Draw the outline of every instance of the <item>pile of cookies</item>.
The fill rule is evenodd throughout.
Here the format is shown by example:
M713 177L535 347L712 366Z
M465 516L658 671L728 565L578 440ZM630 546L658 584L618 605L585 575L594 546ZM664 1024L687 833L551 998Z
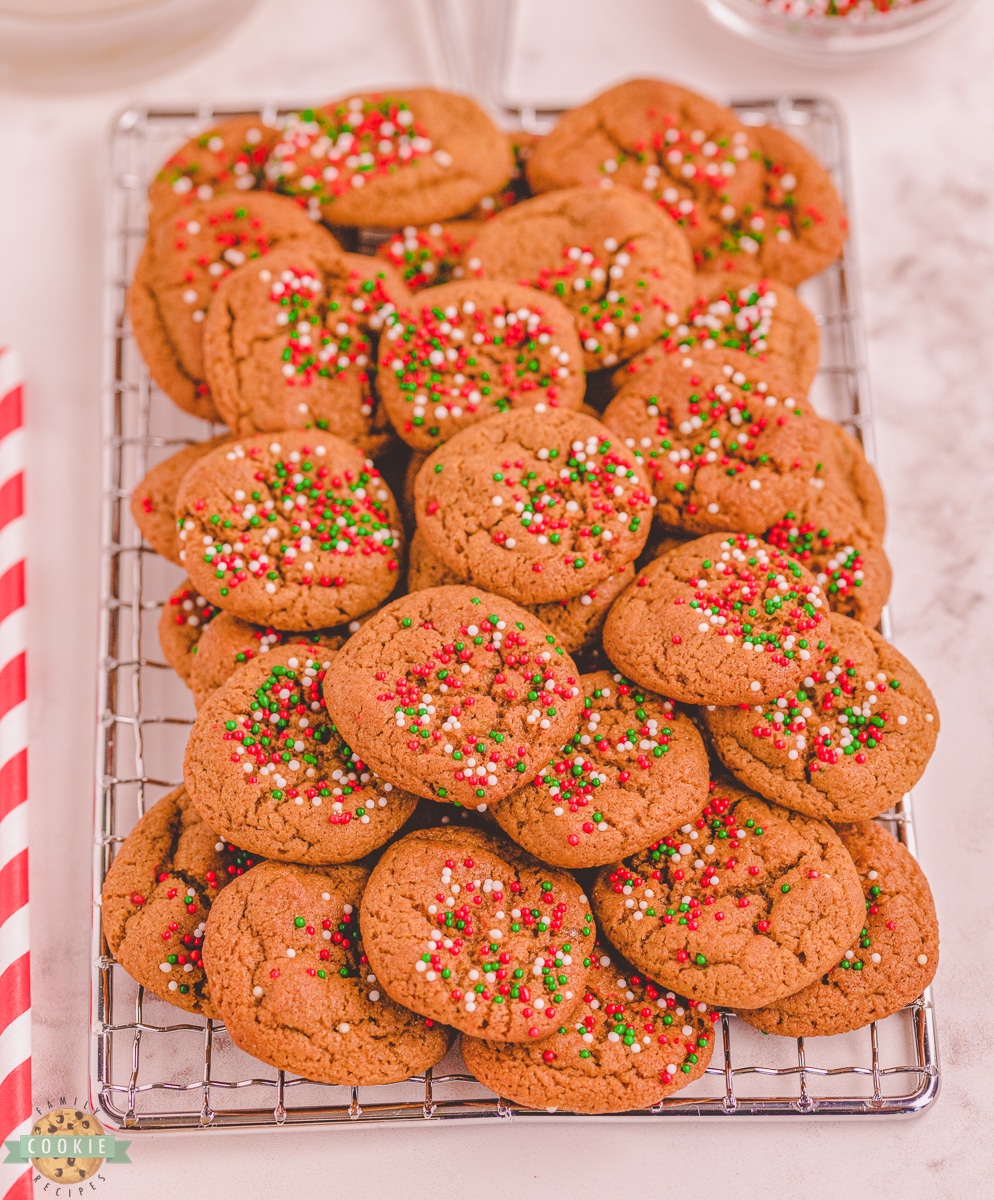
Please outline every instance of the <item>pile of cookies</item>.
M400 1081L441 1061L458 1031L467 1068L487 1087L525 1106L602 1113L652 1107L705 1072L721 1007L766 1032L808 1037L856 1029L913 1001L935 973L939 940L929 886L906 850L876 818L921 777L939 732L935 702L915 668L875 631L890 584L881 489L856 440L815 413L806 396L818 363L818 325L791 287L837 259L845 239L845 211L824 168L782 131L742 126L733 112L668 82L624 83L567 114L545 138L507 137L471 99L426 89L348 97L266 127L253 117L228 121L180 149L151 183L149 235L129 295L130 324L156 383L180 406L227 429L160 462L134 492L132 511L146 541L188 575L163 605L160 643L198 707L178 788L147 812L120 848L103 885L103 923L110 952L149 991L187 1010L222 1019L233 1042L271 1065L325 1083L363 1085Z

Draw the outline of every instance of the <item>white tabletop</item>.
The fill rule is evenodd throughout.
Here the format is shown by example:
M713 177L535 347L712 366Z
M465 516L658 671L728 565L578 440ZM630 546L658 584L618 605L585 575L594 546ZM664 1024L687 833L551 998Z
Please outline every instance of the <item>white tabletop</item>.
M791 1200L796 1196L955 1197L990 1195L992 1042L980 1021L994 987L983 835L991 789L980 748L990 743L994 709L986 678L993 670L994 560L979 541L994 509L994 199L994 7L984 4L949 30L868 68L817 72L785 64L718 31L692 0L523 0L524 22L508 91L525 99L580 100L606 82L637 72L657 72L723 97L814 91L836 99L849 116L881 473L889 501L895 640L929 679L944 719L938 750L916 795L921 858L936 893L942 929L942 962L935 988L945 1087L933 1109L917 1120L663 1123L663 1127L511 1123L136 1137L129 1167L109 1167L98 1194L135 1200L182 1193L240 1197L470 1193L476 1196L708 1193ZM119 90L61 97L1 92L0 340L18 347L25 362L30 429L31 862L36 1101L87 1096L90 856L98 577L102 246L108 129L112 115L133 100L321 99L355 87L441 78L439 48L423 44L420 0L266 0L236 33L184 69ZM463 0L480 46L484 0Z

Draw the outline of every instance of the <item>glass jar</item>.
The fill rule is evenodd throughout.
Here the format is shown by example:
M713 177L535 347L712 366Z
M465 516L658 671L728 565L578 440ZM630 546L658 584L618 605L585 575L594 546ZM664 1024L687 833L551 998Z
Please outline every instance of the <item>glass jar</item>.
M809 0L700 0L712 17L723 26L779 55L807 65L834 65L866 61L879 53L927 35L966 8L972 0L918 0L880 11L869 4L842 15L832 15L817 11L818 5Z

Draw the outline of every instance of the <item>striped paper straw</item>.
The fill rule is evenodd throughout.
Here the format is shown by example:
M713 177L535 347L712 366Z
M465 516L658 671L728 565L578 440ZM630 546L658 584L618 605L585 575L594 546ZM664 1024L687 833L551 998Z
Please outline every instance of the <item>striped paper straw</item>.
M27 749L24 470L25 458L20 364L14 352L0 347L0 1141L31 1131L31 1060L28 889ZM30 1200L32 1189L30 1166L0 1165L0 1191L6 1200Z

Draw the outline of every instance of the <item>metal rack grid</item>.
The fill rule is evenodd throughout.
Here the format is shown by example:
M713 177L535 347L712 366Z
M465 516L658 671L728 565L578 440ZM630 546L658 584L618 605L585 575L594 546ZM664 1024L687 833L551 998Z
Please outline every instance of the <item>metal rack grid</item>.
M179 580L177 569L145 547L129 513L130 492L152 464L186 442L212 435L213 428L182 413L151 383L124 316L125 293L145 234L144 193L150 170L193 131L234 112L202 106L188 110L130 109L120 117L115 134L106 321L109 335L104 454L104 518L94 881L91 1102L110 1124L119 1128L170 1130L209 1127L388 1122L484 1117L561 1120L568 1115L525 1110L491 1094L468 1075L455 1048L440 1066L403 1084L358 1089L315 1084L266 1067L234 1047L220 1023L191 1016L144 992L109 955L100 928L99 890L115 849L141 813L179 780L185 738L194 713L188 691L161 659L155 628L162 603ZM806 1041L763 1036L726 1013L720 1018L721 1041L705 1077L651 1110L598 1120L652 1120L677 1117L913 1114L926 1108L938 1093L939 1073L932 1001L928 991L902 1012L856 1033ZM811 396L819 410L854 429L872 456L872 428L852 242L841 261L801 288L822 329L823 361ZM775 122L805 141L829 167L847 199L849 192L844 132L837 111L823 100L785 97L736 104L746 124ZM915 852L910 797L882 820ZM539 129L555 114L526 109L506 114ZM275 110L261 113L268 122L281 115Z

